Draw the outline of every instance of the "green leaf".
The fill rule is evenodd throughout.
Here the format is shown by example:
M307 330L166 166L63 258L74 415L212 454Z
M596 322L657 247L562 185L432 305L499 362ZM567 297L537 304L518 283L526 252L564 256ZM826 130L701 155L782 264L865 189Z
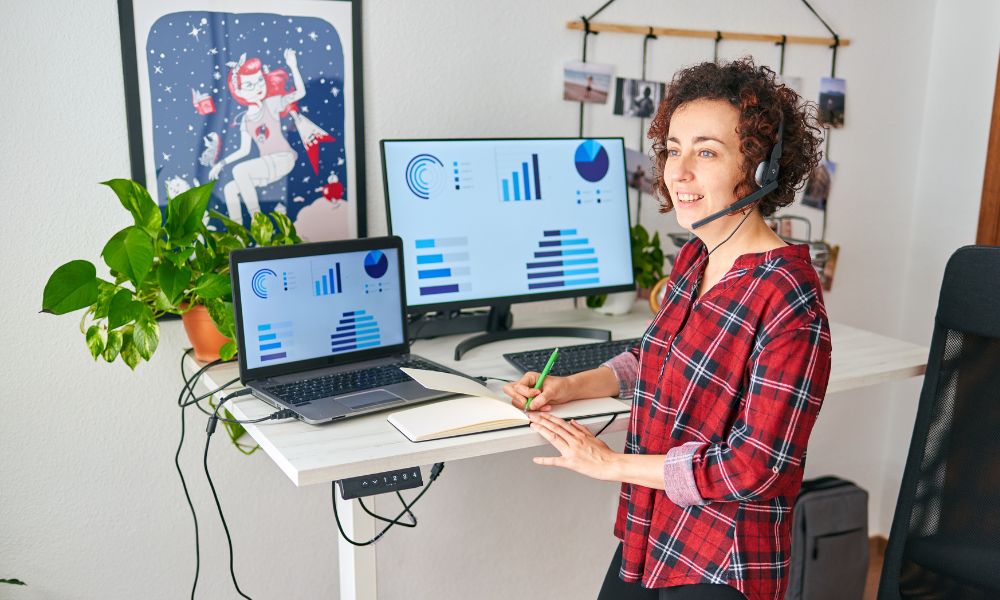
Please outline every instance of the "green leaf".
M114 284L100 280L98 284L98 299L95 304L95 310L94 319L107 318L110 308L110 303L119 288Z
M590 308L599 308L605 304L607 298L607 294L599 294L599 295L586 296L586 306Z
M123 341L120 353L121 358L131 370L135 369L141 359L138 348L134 342L133 332L125 330L123 334Z
M186 288L191 279L192 271L185 266L178 267L169 261L164 261L157 266L157 279L161 289L166 297L172 302L176 301Z
M180 244L180 240L190 240L198 233L204 230L203 220L215 181L212 181L204 185L192 188L176 196L168 201L166 229L171 240Z
M220 298L231 293L231 284L228 274L212 273L204 273L198 280L193 290L196 295L206 300Z
M229 361L236 355L237 351L237 345L235 341L229 341L222 346L219 351L220 357L223 361Z
M268 246L274 234L274 226L270 218L262 212L258 212L253 215L250 231L251 235L258 245L263 246Z
M153 249L152 238L142 230L134 226L130 226L116 233L105 246L101 253L106 263L112 270L126 276L137 289L141 282L151 269L153 264Z
M220 332L225 336L231 339L235 339L235 326L233 304L218 299L214 299L205 304L212 320Z
M155 351L158 345L159 335L159 327L157 322L150 317L144 318L137 320L132 337L133 344L137 349L139 356L148 361Z
M134 295L130 290L122 288L115 294L110 303L108 317L108 329L113 330L133 321L138 317L143 307L143 304L134 300Z
M157 236L162 223L161 211L146 189L134 181L122 179L114 179L102 183L112 189L118 197L121 203L134 217L135 225L153 237Z
M42 312L54 314L65 314L91 305L98 301L98 280L96 276L96 267L90 262L83 260L75 260L61 266L50 276L44 288Z
M108 331L107 342L103 351L102 356L106 362L113 362L118 355L122 347L123 341L123 332L120 330Z
M177 308L176 304L166 297L162 290L157 290L154 295L153 300L153 306L156 310L171 313L177 313Z
M277 212L272 212L270 215L278 231L277 239L284 240L292 235L294 231L294 227L290 219L284 214Z
M0 583L15 585L17 585L26 586L26 583L17 579L0 579Z
M107 331L104 327L97 325L93 325L86 331L86 343L95 361L100 356L104 349L107 342Z
M244 248L250 241L249 233L243 225L234 221L225 215L214 210L209 210L210 217L217 219L222 222L226 229L226 233L234 236L242 241Z

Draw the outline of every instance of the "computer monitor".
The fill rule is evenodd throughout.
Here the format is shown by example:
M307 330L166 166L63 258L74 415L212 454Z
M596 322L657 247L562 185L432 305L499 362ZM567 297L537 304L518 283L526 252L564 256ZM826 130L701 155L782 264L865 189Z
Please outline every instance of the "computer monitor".
M510 328L509 304L634 290L624 146L622 138L519 138L495 139L382 140L381 147L389 231L403 239L408 311L415 313L437 311L449 314L460 308L491 306L494 313L484 328L493 333ZM502 337L529 335L524 331Z

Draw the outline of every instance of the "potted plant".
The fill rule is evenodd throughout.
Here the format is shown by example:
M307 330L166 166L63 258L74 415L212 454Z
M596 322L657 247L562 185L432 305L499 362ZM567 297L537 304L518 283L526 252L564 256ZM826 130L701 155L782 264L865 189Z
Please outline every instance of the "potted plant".
M141 360L150 360L159 342L158 318L168 314L181 315L192 343L197 342L194 332L199 315L202 325L213 324L217 330L214 351L226 361L236 354L228 257L230 250L255 245L284 245L301 242L289 218L281 213L255 214L249 230L218 212L206 210L214 182L188 190L168 200L165 220L146 189L134 181L118 179L103 183L114 191L122 205L133 217L135 223L118 232L105 244L101 254L110 271L110 280L99 277L95 265L85 260L73 260L59 267L49 278L44 288L42 312L63 314L86 308L79 325L92 356L112 363L118 356L133 370ZM196 357L203 359L213 359L213 348L196 348ZM210 217L217 219L226 227L226 231L217 231L206 226Z
M655 232L651 238L648 232L640 223L630 229L630 242L634 277L640 294L648 296L649 291L663 276L664 254L660 243L659 232ZM631 310L636 295L631 292L623 292L619 294L615 294L609 303L609 294L601 294L587 297L586 302L587 306L607 314L625 314Z

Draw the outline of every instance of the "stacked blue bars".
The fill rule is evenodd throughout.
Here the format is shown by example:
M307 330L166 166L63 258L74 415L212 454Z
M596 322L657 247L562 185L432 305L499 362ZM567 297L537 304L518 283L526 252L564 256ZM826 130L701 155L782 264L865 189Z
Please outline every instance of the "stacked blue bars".
M416 260L418 266L417 277L420 283L419 292L421 296L467 291L471 289L468 279L471 274L468 252L462 251L468 248L468 237L454 237L452 238L426 239L415 240L415 247L417 251ZM460 251L439 252L443 248ZM430 249L432 253L419 253Z
M335 331L331 336L331 353L337 353L380 346L379 327L373 316L369 315L363 310L344 312Z
M588 238L571 238L565 236L577 236L577 229L543 231L543 240L539 242L539 250L533 253L534 258L547 260L533 261L526 264L529 290L552 288L597 285L600 281L599 276L598 259L594 248L588 246L589 242Z
M272 360L286 358L287 354L284 350L292 336L291 330L292 326L291 322L272 323L268 323L257 325L258 337L258 347L261 362Z
M513 193L513 200L518 201L522 200L522 185L523 187L523 200L541 200L539 168L538 163L538 154L532 154L531 167L527 161L522 161L520 171L511 171L511 177L502 179L501 183L504 203L510 201ZM534 184L534 195L531 186L532 180Z
M326 274L322 275L319 279L314 281L315 293L316 296L337 294L342 292L341 276L340 271L340 265L338 261L333 268L329 268Z

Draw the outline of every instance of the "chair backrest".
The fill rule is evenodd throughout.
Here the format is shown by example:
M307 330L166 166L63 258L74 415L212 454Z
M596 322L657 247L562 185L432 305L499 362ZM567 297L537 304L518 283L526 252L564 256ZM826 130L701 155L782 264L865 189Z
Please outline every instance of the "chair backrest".
M954 252L945 269L924 382L885 557L878 595L879 600L914 598L1000 599L1000 247L966 246Z

